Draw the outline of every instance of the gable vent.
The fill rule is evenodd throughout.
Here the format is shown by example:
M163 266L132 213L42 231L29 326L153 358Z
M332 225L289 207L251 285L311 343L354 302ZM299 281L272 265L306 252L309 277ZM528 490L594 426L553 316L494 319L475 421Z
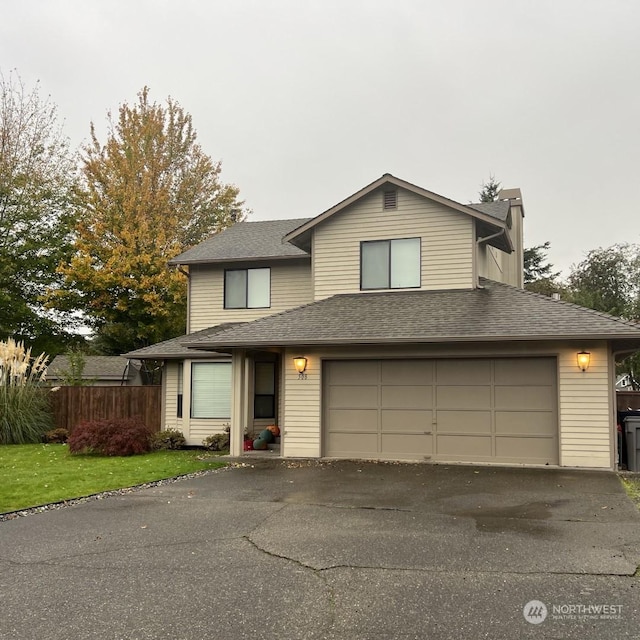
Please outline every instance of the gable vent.
M397 209L397 190L389 190L384 192L383 197L383 209L387 210L392 209Z

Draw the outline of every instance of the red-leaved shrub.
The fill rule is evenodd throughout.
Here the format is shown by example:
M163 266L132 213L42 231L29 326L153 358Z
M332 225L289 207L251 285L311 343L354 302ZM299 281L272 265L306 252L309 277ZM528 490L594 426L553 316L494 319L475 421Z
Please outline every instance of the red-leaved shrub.
M85 453L92 453L110 456L126 456L145 453L151 451L153 433L139 418L119 418L117 419L105 419L82 422L75 427L67 441L70 452L78 454Z

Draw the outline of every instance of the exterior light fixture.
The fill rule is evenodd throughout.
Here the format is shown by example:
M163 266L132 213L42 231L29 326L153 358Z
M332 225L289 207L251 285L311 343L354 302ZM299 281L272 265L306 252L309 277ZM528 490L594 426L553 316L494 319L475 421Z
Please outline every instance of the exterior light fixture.
M591 353L587 351L582 351L577 353L577 364L581 371L585 372L589 367L590 363Z
M307 364L307 358L300 356L298 357L293 358L294 362L294 366L298 374L303 374L305 372Z

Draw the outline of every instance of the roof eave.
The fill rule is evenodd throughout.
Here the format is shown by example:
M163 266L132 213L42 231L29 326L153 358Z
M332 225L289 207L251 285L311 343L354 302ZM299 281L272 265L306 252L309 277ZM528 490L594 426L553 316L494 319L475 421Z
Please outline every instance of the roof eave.
M173 259L168 262L169 266L174 266L208 264L219 264L245 262L254 262L290 260L294 259L303 260L310 260L311 256L308 254L301 254L297 255L287 255L242 257L238 257L217 259L205 259L185 260L177 261Z
M636 342L640 349L640 335L600 334L567 334L565 335L535 335L469 336L451 336L427 338L409 337L383 337L352 339L315 339L268 341L232 341L193 343L188 343L189 349L220 349L272 347L307 346L335 346L397 344L426 344L451 343L518 342L587 341L605 340L610 341Z

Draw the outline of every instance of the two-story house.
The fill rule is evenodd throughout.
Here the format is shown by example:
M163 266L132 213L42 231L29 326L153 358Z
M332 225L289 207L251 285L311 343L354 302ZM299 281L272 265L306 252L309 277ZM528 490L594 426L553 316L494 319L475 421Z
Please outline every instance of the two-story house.
M281 430L281 456L496 463L611 468L615 467L615 359L640 348L640 325L523 290L523 204L519 189L502 191L497 203L461 204L387 174L314 218L239 223L170 261L189 274L188 335L130 353L127 357L157 359L165 362L163 425L180 429L191 445L231 425L231 454L241 455L243 434L276 422Z

